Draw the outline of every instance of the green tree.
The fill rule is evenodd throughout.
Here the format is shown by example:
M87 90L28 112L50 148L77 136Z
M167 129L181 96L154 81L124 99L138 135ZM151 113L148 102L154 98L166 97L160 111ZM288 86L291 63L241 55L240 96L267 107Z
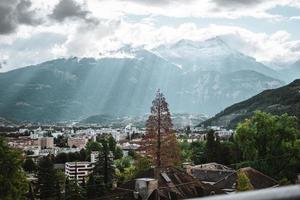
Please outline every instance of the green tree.
M111 151L113 153L114 159L121 159L119 158L123 157L123 153L121 148L117 146L117 143L113 136L110 134L104 134L102 135L97 137L97 142L99 142L103 147L103 145L107 145L109 149L109 151Z
M38 168L37 177L38 178L37 187L39 191L40 200L41 199L50 199L54 198L56 193L57 193L57 188L56 186L57 182L56 177L56 173L54 169L54 165L52 161L49 156L41 158L41 159L38 164Z
M55 163L63 164L67 162L68 162L68 154L63 152L61 153L59 153L55 158Z
M86 150L85 149L81 149L79 153L80 159L79 157L80 161L87 161L89 156Z
M56 144L56 146L61 147L67 147L67 138L62 135L58 135L58 137L56 138L54 138L54 144Z
M237 174L237 191L245 191L252 190L253 188L249 179L243 171L239 171Z
M271 176L279 179L286 178L292 181L299 170L300 158L299 159L300 145L297 144L297 138L299 138L299 134L297 120L296 118L286 114L280 115L274 115L264 112L256 111L252 117L239 124L234 137L234 141L236 142L242 153L242 157L244 161L259 160L254 162L249 162L251 166Z
M206 143L203 141L194 141L196 142L192 142L190 147L191 149L191 159L194 164L198 164L205 163L207 159L205 158L207 157L205 153L206 152L205 149Z
M56 170L56 192L58 197L58 195L60 196L63 192L65 188L66 177L64 171L62 170Z
M78 184L78 182L74 180L70 180L68 179L66 180L65 191L65 200L85 200L86 198L86 192L84 188Z
M0 199L5 200L25 199L24 195L28 190L28 184L26 180L26 176L22 170L22 159L21 154L19 151L9 148L5 140L1 137L0 138L0 193Z
M135 161L135 172L136 170L135 174L137 175L145 171L146 171L151 168L152 164L151 160L148 158L144 156L138 155L136 160Z
M119 147L117 146L115 150L114 157L114 159L121 159L123 156L123 150Z
M183 161L187 162L191 161L192 153L191 147L190 143L188 143L187 139L183 139L183 141L179 143L181 151L180 150L181 154L181 157Z
M205 153L207 161L208 162L218 162L220 157L220 155L219 155L221 151L220 147L221 147L220 141L218 136L215 136L215 132L212 130L210 130L207 134L206 138Z
M86 150L88 155L90 155L92 151L100 151L101 149L101 144L99 142L89 141L86 145Z
M31 173L35 171L37 166L36 165L31 158L27 158L24 162L22 166L25 171Z
M131 180L135 175L135 167L133 165L133 161L132 157L128 156L117 160L115 160L116 171L116 175L118 183L121 183L125 181Z
M113 184L115 175L115 171L112 152L110 151L109 144L108 140L104 139L103 138L101 142L102 146L99 152L98 160L95 164L95 166L92 173L90 174L89 179L87 183L87 194L90 198L99 197L103 195L111 189Z

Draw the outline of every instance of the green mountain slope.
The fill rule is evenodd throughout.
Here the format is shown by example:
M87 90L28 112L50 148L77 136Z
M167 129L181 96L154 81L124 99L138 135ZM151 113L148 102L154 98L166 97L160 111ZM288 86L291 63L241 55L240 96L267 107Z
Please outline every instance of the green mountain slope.
M276 114L280 114L287 113L291 115L295 116L300 120L300 78L287 85L277 89L273 89L264 91L257 95L247 100L233 105L227 108L212 118L202 123L203 125L208 126L222 126L226 127L235 128L237 123L248 117L252 115L254 111L259 110Z

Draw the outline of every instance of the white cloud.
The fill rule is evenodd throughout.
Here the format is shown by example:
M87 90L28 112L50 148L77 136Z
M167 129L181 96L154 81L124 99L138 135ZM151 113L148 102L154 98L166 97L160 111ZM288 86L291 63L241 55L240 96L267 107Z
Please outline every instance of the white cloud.
M134 46L144 46L150 49L162 44L173 43L181 39L187 39L201 41L217 36L221 36L235 48L246 54L251 56L262 62L271 62L290 63L300 58L300 41L292 41L290 34L285 31L279 31L269 35L265 33L257 33L235 26L210 25L206 27L199 27L192 23L184 23L175 27L165 25L158 28L152 23L148 21L141 23L132 23L122 20L102 20L96 25L83 24L78 22L68 26L64 25L55 27L41 28L37 30L29 37L18 38L11 42L8 49L0 46L1 61L5 60L7 64L10 68L4 66L1 70L4 71L16 67L34 64L59 57L79 56L80 57L98 57L110 51L115 50L126 44L130 44ZM43 41L45 37L52 38L47 41ZM44 32L41 30L47 30L50 32ZM19 48L25 46L29 48Z
M293 16L288 19L290 20L300 20L300 16Z
M136 0L84 0L76 6L84 5L83 12L76 13L72 10L70 19L66 20L65 14L61 19L61 23L47 18L59 4L60 0L49 1L32 1L32 7L36 12L37 17L44 19L43 24L36 26L19 25L17 32L0 36L0 63L4 72L13 68L33 64L63 56L96 57L107 52L120 48L123 44L131 44L135 46L143 45L147 48L152 48L162 44L175 42L181 39L202 40L221 35L236 48L246 54L255 57L258 61L267 62L279 62L288 63L300 58L300 41L292 40L290 34L283 30L270 34L253 32L244 28L232 25L216 25L212 24L202 27L187 21L175 26L167 23L157 25L153 18L157 16L207 18L225 18L234 19L247 16L264 19L279 20L286 17L268 13L269 9L279 6L300 6L300 0L255 0L256 4L242 4L237 0L191 0L187 3L182 0L172 0L154 1L143 0L143 4ZM42 45L44 38L36 38L41 34L48 34L47 38L59 35L66 39L53 41L49 45ZM126 19L127 15L137 15L139 19L134 22ZM27 48L22 50L17 46L27 41ZM300 16L294 16L289 20L297 20ZM82 17L71 17L77 14ZM226 1L232 3L226 5Z

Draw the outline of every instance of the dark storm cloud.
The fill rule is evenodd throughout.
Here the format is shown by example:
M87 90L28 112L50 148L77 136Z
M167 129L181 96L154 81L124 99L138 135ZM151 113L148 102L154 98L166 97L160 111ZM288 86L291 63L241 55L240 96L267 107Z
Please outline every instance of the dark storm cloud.
M170 4L175 3L189 3L197 0L120 0L118 1L128 2L132 2L140 4L150 5L155 6L161 6ZM110 1L108 0L98 0L101 1Z
M17 29L20 24L31 25L36 25L38 24L42 21L38 19L37 20L35 11L31 9L31 2L28 0L0 0L0 34L8 34L13 32Z
M214 2L219 6L222 7L228 7L230 8L239 7L254 6L259 4L265 1L266 0L211 0Z
M82 5L78 3L73 0L61 0L55 7L50 17L58 21L63 21L68 18L79 18L86 19L87 15L88 15L89 11L85 10Z

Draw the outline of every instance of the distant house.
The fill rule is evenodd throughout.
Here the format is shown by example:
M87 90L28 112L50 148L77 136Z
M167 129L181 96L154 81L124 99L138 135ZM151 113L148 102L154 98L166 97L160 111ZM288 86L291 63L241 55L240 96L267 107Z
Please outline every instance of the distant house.
M79 138L81 137L74 138L70 137L69 139L68 137L67 143L69 147L76 147L80 149L84 148L88 141L86 138Z
M49 149L54 147L54 138L52 137L41 137L43 138L38 138L38 145L39 145L41 149Z
M164 168L157 172L155 169L150 169L144 172L137 177L137 179L127 182L113 190L112 192L107 195L98 199L107 199L130 200L134 199L147 200L151 200L158 199L162 200L185 199L190 198L207 196L217 194L223 194L224 192L218 189L211 185L202 182L189 175L183 171L173 168Z
M236 191L237 171L226 166L216 163L209 163L205 164L187 167L187 172L202 182L207 183L217 188L222 190L227 193ZM274 187L278 186L277 181L258 171L250 167L238 169L244 172L249 179L254 190L255 189L261 189L270 187Z

